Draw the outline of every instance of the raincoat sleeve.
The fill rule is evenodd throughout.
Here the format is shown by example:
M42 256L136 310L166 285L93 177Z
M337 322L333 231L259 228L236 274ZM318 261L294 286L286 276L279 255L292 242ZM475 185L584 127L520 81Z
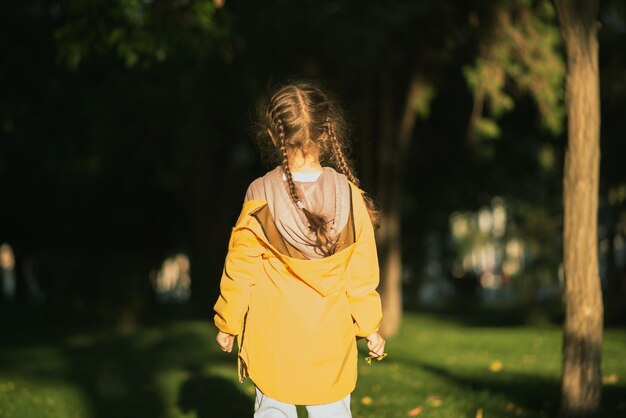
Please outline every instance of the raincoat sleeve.
M354 210L356 233L356 245L350 261L350 277L347 287L347 295L351 313L354 323L356 336L365 337L378 331L382 318L382 313L380 297L376 289L379 283L379 266L373 227L367 209L360 193L355 193L354 204Z
M232 232L220 284L220 295L214 307L215 313L214 322L218 329L228 334L237 335L241 332L245 315L247 311L251 293L256 283L261 267L263 248L254 234L247 228L235 228Z

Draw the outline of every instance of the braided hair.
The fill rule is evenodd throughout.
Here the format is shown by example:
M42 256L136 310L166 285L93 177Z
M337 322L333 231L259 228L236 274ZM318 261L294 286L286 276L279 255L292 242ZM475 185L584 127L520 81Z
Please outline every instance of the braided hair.
M327 162L347 177L349 181L358 186L359 182L346 155L345 124L341 110L329 96L318 87L309 83L292 83L279 88L271 97L265 109L262 126L262 133L269 132L274 141L265 141L265 143L272 143L287 181L291 200L303 213L308 221L310 230L315 232L316 241L312 243L324 256L333 255L338 243L330 237L327 220L321 215L311 212L304 204L295 185L289 165L290 156L300 152L303 157L313 154L322 161ZM378 227L378 213L372 199L365 195L364 199L373 224Z

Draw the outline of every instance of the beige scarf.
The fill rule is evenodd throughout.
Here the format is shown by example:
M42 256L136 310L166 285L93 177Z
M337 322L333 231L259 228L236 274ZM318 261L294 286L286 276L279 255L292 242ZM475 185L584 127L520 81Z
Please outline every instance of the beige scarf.
M271 214L277 227L283 238L297 249L306 257L311 259L324 257L321 251L314 246L316 234L309 230L306 216L294 203L289 194L288 182L280 165L262 177L254 181L248 189L245 200L257 199L266 200ZM323 171L315 182L294 182L304 207L314 214L320 214L326 219L330 237L334 239L347 224L349 218L351 201L349 184L346 176L329 167L324 167Z

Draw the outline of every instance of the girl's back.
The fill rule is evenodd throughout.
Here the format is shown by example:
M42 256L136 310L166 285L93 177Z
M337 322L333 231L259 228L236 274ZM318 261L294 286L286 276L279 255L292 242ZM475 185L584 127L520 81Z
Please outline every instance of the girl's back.
M239 377L250 376L261 393L275 400L289 404L315 405L330 404L345 398L355 388L357 373L356 337L367 337L372 355L381 355L385 343L377 332L382 316L377 288L379 277L371 208L344 156L339 132L342 125L340 113L324 93L310 85L292 85L279 90L272 98L265 114L268 138L280 158L280 165L249 185L241 213L232 233L221 283L221 294L215 306L215 322L220 331L217 342L228 348L228 336L237 335L239 351ZM320 159L330 161L336 168L321 165Z

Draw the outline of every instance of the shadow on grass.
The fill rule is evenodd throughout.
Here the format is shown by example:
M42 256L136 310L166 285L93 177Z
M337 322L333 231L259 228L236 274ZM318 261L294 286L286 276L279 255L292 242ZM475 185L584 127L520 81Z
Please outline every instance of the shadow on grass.
M460 376L448 369L438 366L414 360L401 359L397 362L408 366L420 368L425 371L436 375L467 390L478 392L485 391L494 394L501 395L515 405L520 407L526 412L526 416L539 417L554 417L558 415L560 395L560 384L558 380L537 376L514 373L507 373L484 375L473 377ZM603 401L601 418L622 418L626 416L626 385L612 385L603 387ZM516 416L513 409L510 416ZM483 405L476 405L477 409Z
M168 392L176 392L176 388L182 384L179 405L188 411L195 410L200 418L219 416L213 406L221 407L220 403L236 400L235 405L244 407L243 396L233 383L221 378L204 375L199 372L208 364L233 361L227 356L218 356L209 344L213 342L207 335L182 328L169 327L161 332L143 332L136 335L117 337L85 346L78 343L72 346L66 346L66 353L72 364L72 378L80 387L92 404L95 417L108 418L113 417L153 417L169 415L166 409L173 407L164 401ZM220 416L235 416L234 413Z
M448 305L437 307L406 309L405 312L414 312L420 314L432 315L436 317L459 325L473 327L504 327L529 326L554 326L562 323L562 312L560 303L550 302L527 304L509 304L486 306L475 303L467 303L467 301L459 301Z
M192 370L189 378L183 382L180 388L178 400L178 408L184 413L195 412L195 417L200 418L220 418L224 417L237 418L247 418L252 415L253 407L253 401L248 397L230 381L223 378L206 375L197 370Z
M186 412L195 412L198 418L221 417L242 417L251 415L252 403L234 382L202 372L220 364L231 364L234 373L236 360L218 350L212 337L208 319L205 328L202 323L186 321L165 321L134 331L123 332L100 328L65 329L43 321L37 325L20 327L15 333L5 327L0 333L0 338L5 342L0 349L0 370L7 376L15 376L34 382L41 387L51 387L60 384L75 386L87 405L92 418L123 418L162 417L175 415L171 408L177 407Z

